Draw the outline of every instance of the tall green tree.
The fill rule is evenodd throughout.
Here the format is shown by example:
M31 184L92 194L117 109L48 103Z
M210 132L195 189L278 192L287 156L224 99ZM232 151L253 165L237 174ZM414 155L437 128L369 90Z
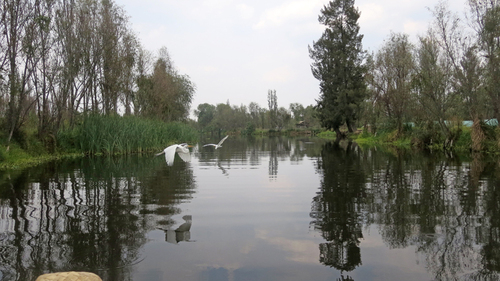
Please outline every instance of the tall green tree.
M291 103L289 107L290 111L293 116L293 121L296 123L303 121L305 109L303 105L299 103Z
M204 128L208 127L214 118L216 111L216 107L213 105L206 103L202 103L204 104L199 104L197 108L194 112L198 119L198 124L200 128Z
M29 41L31 34L29 28L31 26L33 15L33 3L25 0L11 0L3 2L1 9L1 17L0 21L2 34L2 44L1 65L5 68L5 72L7 79L8 102L5 126L7 130L7 151L13 137L20 134L20 130L30 106L31 91L28 82L34 70L29 67L29 62L33 59L34 54L28 44L22 44Z
M327 27L319 40L313 43L313 47L309 46L309 55L314 61L311 66L314 77L320 81L320 95L317 106L319 118L323 126L336 131L337 137L341 136L340 127L346 124L350 133L354 131L353 127L358 117L359 107L364 99L366 88L364 81L365 68L363 64L365 53L362 49L362 43L363 35L359 34L360 27L358 21L360 14L359 10L354 7L354 0L335 0L324 6L319 17L319 22Z
M450 119L454 109L453 102L454 102L450 76L452 72L452 67L444 54L439 47L439 43L434 34L430 32L426 37L420 37L420 41L416 54L416 73L414 78L414 82L418 103L418 110L421 114L420 119L430 122L436 122L440 129L442 134L448 138L450 133L449 124L445 121Z
M404 122L410 121L411 114L414 96L412 94L412 80L415 73L415 69L414 46L410 43L408 35L392 33L381 49L376 54L370 81L374 98L375 104L380 107L388 121L392 123L401 134Z
M264 126L264 118L261 118L261 116L263 116L262 112L263 110L258 103L254 102L251 102L248 107L249 112L251 120L252 123L257 127L261 126L259 127L263 128Z
M494 113L494 117L500 120L500 2L493 0L487 1L469 0L469 5L471 10L472 18L476 19L475 26L478 37L478 44L485 60L485 87L487 95L489 96L491 105Z
M276 90L268 90L268 102L269 110L270 128L275 130L278 125L278 110L277 99Z
M443 50L452 66L452 70L451 83L458 98L453 107L460 108L464 113L463 118L469 118L473 120L473 124L471 134L472 150L481 150L482 142L486 137L480 124L481 120L490 116L489 112L495 106L494 99L487 94L494 91L488 91L488 69L487 65L488 56L481 51L483 45L480 40L481 36L475 38L466 32L467 28L461 21L458 15L452 13L445 2L439 2L433 10L434 18L433 29L439 39L439 44ZM480 35L482 28L481 22L483 12L479 8L479 2L471 1L468 3L475 8L471 9L471 14L472 18L476 18L476 24L475 29Z
M146 57L139 58L138 65L138 69L139 73L137 82L138 90L136 94L136 108L140 115L150 118L158 119L166 121L179 121L186 120L188 116L191 103L195 90L195 85L190 81L189 76L179 74L177 70L174 66L166 47L159 49L159 55L154 64L152 73L149 75L145 72L144 65Z

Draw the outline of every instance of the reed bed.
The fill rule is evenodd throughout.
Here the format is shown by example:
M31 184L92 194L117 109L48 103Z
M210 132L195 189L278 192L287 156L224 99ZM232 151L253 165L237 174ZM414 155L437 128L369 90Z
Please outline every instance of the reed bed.
M165 123L161 121L145 119L133 116L109 116L94 115L86 117L80 125L72 129L61 132L58 137L58 141L63 150L71 151L74 150L90 154L123 154L137 152L143 152L162 149L171 144L176 143L193 142L197 140L198 136L197 131L193 128L185 124L178 122Z

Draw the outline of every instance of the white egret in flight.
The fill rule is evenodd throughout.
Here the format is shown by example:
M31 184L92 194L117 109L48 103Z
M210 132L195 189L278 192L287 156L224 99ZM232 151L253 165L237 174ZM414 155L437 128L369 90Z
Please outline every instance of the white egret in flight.
M169 146L166 148L161 152L154 156L158 156L164 153L166 161L169 166L172 166L174 162L176 151L180 158L186 162L190 162L190 153L188 147L193 147L185 143L181 143L183 144L176 144Z
M210 146L214 146L215 148L216 149L220 147L222 147L222 143L228 138L228 135L226 136L217 144L206 144L202 147Z

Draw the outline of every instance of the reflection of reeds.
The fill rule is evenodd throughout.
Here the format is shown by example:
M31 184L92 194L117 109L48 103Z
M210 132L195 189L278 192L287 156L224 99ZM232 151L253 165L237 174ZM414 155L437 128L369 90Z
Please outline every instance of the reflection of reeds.
M197 138L197 134L194 129L184 124L177 122L166 123L159 121L144 119L132 116L121 117L119 116L105 116L93 115L85 118L82 124L71 130L62 132L59 136L59 141L65 149L76 149L83 152L91 154L101 153L108 154L137 152L141 152L153 149L162 149L171 143L178 142L194 142Z

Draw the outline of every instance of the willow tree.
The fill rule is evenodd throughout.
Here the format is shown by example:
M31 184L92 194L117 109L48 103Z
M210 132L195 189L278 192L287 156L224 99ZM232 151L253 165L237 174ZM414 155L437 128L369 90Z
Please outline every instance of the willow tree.
M7 109L5 115L5 126L7 133L7 150L9 150L9 146L12 139L22 135L21 129L29 112L33 106L34 97L30 79L34 74L35 70L31 67L38 58L38 54L35 51L37 43L32 41L37 38L36 31L36 26L41 24L45 21L34 12L34 2L25 0L9 0L3 2L0 8L0 46L0 77L4 88L0 90L6 90Z
M456 113L454 95L452 89L451 77L452 71L452 66L447 58L440 48L439 43L436 37L433 33L429 32L427 36L419 38L419 44L416 51L416 71L413 83L417 96L418 110L420 119L429 123L436 123L442 134L447 140L444 146L451 145L456 137L449 128L448 120Z
M354 131L353 127L357 119L360 105L364 99L366 88L363 77L365 70L363 63L365 53L362 49L362 41L363 35L358 34L360 28L358 21L360 14L359 10L354 7L354 0L334 0L324 6L319 17L319 22L326 27L320 39L309 46L309 55L314 61L311 66L314 77L320 81L320 96L316 107L321 122L324 127L335 130L337 137L341 136L340 127L345 124L350 132Z
M471 12L471 16L475 19L475 24L474 26L477 33L479 49L482 51L482 55L485 59L485 89L490 101L493 110L494 116L498 120L500 120L500 2L493 0L488 1L468 0Z
M139 72L137 83L138 89L135 99L136 99L135 106L138 114L149 118L153 118L168 121L178 121L187 119L190 107L195 90L195 85L190 81L189 76L179 74L174 65L166 48L164 47L160 49L158 57L154 63L152 74L143 73ZM144 62L139 62L140 66Z
M480 123L483 119L488 117L490 111L495 108L494 95L488 97L488 93L492 94L495 91L488 91L489 87L488 79L486 79L489 75L487 66L488 56L482 52L481 36L472 36L468 33L465 25L461 22L459 17L451 12L448 8L445 2L438 3L433 11L434 18L433 28L443 50L452 66L452 76L451 83L460 100L455 105L455 107L463 107L463 111L467 114L464 116L473 120L472 130L471 134L473 150L481 150L482 143L485 137L485 134ZM481 33L482 12L478 5L477 9L471 9L472 15L477 18L476 32ZM479 2L470 1L471 8Z
M389 122L393 123L397 130L398 134L402 132L403 124L410 120L413 103L412 86L412 81L415 71L414 46L410 43L408 35L402 34L391 33L390 37L376 54L372 74L371 84L373 91L375 103L382 108L383 113Z

